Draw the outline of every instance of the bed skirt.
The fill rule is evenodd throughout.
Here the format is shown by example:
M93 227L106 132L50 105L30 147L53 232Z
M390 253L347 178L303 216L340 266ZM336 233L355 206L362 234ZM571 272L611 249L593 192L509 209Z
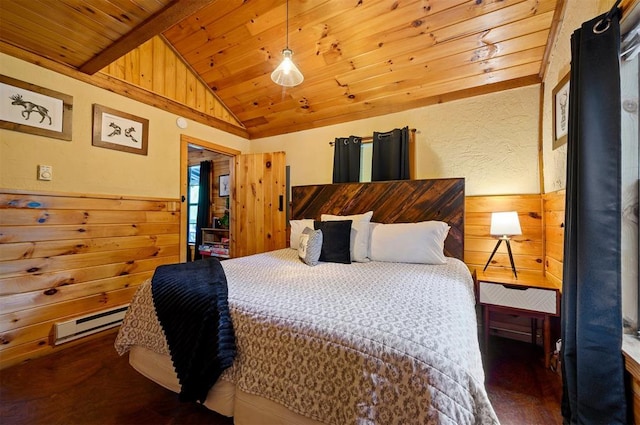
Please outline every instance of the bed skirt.
M322 423L293 412L281 405L265 398L236 389L234 384L221 378L210 390L203 405L209 409L228 417L234 417L234 425L274 424L281 425L321 425ZM180 392L180 385L172 364L171 358L140 346L132 346L129 355L129 363L135 370L147 378L177 394Z

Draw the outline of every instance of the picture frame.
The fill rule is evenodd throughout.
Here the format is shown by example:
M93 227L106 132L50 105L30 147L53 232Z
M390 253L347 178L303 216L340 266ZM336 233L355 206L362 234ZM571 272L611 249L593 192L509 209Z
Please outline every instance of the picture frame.
M93 104L93 110L92 145L94 146L142 155L147 155L148 149L148 140L149 122L147 119L123 112L101 105Z
M569 113L569 101L570 79L570 73L567 73L558 83L554 88L552 92L553 108L552 107L553 147L554 150L566 143L568 135Z
M72 125L73 97L62 93L19 80L0 74L0 128L41 136L70 141L72 137Z
M219 184L218 188L219 192L219 197L228 197L229 195L229 174L224 174L226 175L220 175L219 178Z

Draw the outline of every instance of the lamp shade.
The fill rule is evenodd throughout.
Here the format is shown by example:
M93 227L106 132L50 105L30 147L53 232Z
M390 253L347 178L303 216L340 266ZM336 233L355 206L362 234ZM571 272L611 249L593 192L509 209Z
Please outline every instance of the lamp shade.
M285 48L282 52L284 59L276 69L272 72L271 77L272 81L281 86L290 87L296 86L303 82L304 78L302 74L293 62L291 58L293 54L292 50Z
M490 234L496 236L502 236L521 235L522 233L520 224L517 212L512 211L510 212L493 212L491 218L491 223Z

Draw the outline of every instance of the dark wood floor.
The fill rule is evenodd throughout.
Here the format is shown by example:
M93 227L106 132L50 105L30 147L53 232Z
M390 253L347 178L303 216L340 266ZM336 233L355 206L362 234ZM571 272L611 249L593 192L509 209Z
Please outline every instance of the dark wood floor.
M0 371L0 424L202 424L221 425L232 424L232 420L219 415L197 404L179 403L176 395L141 376L129 366L127 356L118 357L113 347L115 334L109 334L82 345ZM561 424L559 407L561 388L559 376L543 367L541 351L525 343L492 337L486 360L487 389L501 424Z
M561 378L558 374L544 367L544 358L542 348L534 346L528 343L497 337L490 337L489 347L484 356L485 362L486 386L493 406L502 425L515 425L562 424L560 405L562 390Z

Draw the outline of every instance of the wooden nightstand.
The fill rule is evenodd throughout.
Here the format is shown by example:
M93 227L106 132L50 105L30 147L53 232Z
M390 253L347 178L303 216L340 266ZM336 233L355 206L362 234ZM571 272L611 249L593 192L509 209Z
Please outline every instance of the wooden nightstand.
M483 309L484 345L488 347L490 320L491 312L497 312L525 316L543 321L543 344L545 360L545 368L549 367L551 352L550 316L560 316L560 287L546 278L541 272L519 271L517 280L509 269L504 271L478 271L477 276L477 287L478 300ZM532 342L535 343L535 332L532 328Z

